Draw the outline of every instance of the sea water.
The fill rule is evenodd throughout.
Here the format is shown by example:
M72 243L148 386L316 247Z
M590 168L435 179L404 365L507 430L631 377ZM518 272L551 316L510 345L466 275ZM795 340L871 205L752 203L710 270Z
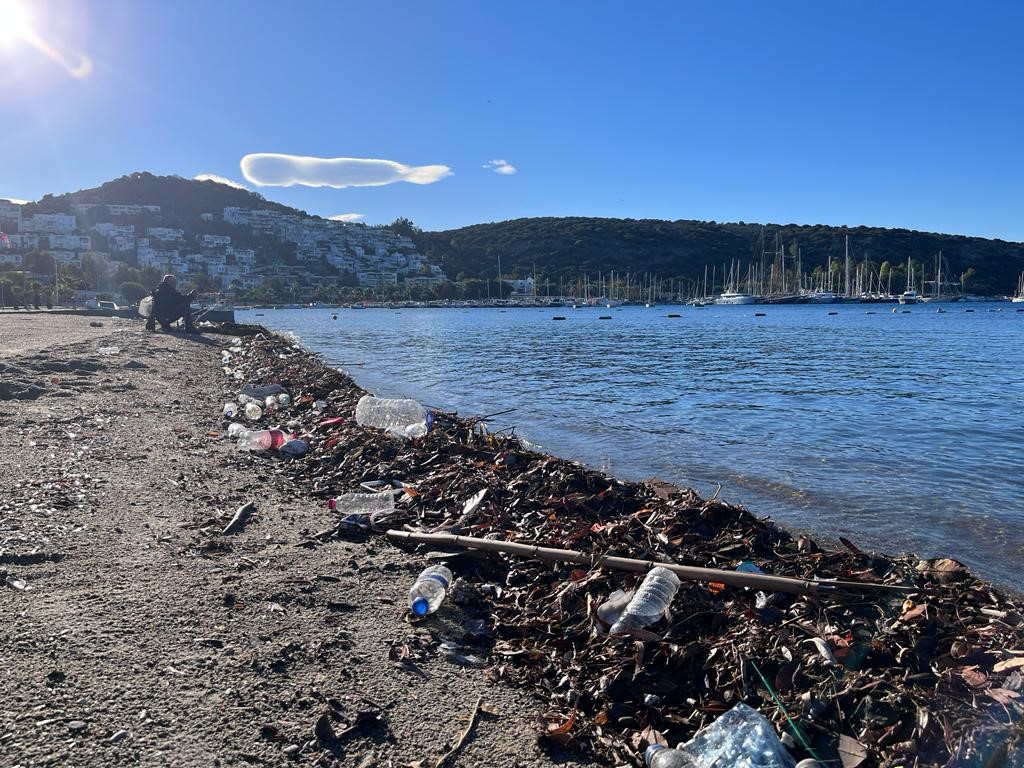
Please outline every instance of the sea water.
M827 540L843 535L862 548L956 558L1004 586L1019 589L1024 562L1024 316L1013 303L942 304L680 307L453 309L319 309L240 312L237 319L297 333L304 343L381 397L408 397L467 416L512 411L490 419L491 430L509 429L552 452L632 480L655 476L711 494L721 485L720 498Z

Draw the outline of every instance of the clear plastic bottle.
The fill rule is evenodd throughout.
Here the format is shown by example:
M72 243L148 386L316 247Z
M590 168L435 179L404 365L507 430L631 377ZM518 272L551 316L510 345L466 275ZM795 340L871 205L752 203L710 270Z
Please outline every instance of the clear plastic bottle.
M365 395L357 403L355 415L356 422L361 425L388 430L397 428L403 431L411 425L426 423L427 417L427 410L417 401L410 399L377 398L371 395Z
M245 406L245 417L254 421L260 419L263 414L263 409L253 402L248 402Z
M424 616L437 610L443 602L452 579L452 575L449 569L441 565L435 565L427 568L420 574L409 593L409 606L412 613L418 616Z
M291 400L290 396L286 393L282 393L277 396L278 402L281 407L286 407L291 404Z
M697 768L696 763L685 752L656 744L648 747L645 753L645 764L650 768Z
M679 749L687 753L700 766L740 768L793 768L795 761L780 741L773 725L762 714L741 702L699 731L689 742L679 745Z
M277 399L275 395L267 395L264 401L264 407L266 412L277 410L278 403Z
M258 451L276 450L290 440L292 436L278 429L270 429L268 430L261 430L247 431L239 436L237 445L240 450Z
M228 436L236 439L244 433L249 431L247 426L238 422L234 422L229 425L227 431Z
M341 514L348 515L370 515L381 512L389 512L394 510L394 493L388 492L368 493L353 492L343 494L328 500L328 508Z
M229 402L224 404L223 409L223 417L230 419L235 418L238 412L238 407L234 402Z
M641 628L658 620L665 612L672 600L680 584L678 577L670 570L660 566L651 569L617 621L610 629L611 634L620 633L631 628Z

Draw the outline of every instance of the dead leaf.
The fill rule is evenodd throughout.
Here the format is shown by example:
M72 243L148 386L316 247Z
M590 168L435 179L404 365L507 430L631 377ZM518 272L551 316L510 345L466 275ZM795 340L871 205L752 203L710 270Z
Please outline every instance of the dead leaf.
M814 644L821 656L828 662L832 664L839 664L829 645L826 641L820 638L811 638L805 641L805 642Z
M989 696L1004 706L1008 706L1012 701L1012 700L1020 698L1021 694L1006 688L992 688L984 692Z
M479 707L480 711L486 714L497 717L500 714L498 709L493 705L489 703L482 702Z
M997 673L1017 668L1024 668L1024 656L1019 656L1013 658L1001 661L997 663L993 666L993 671Z
M960 673L964 680L971 686L976 688L984 686L988 681L988 676L976 666L969 666L962 669Z
M923 560L918 563L917 570L929 578L933 578L943 584L953 583L969 574L966 566L956 560L943 558L927 561Z
M855 739L845 735L840 735L839 739L838 750L842 763L843 768L857 768L868 759L868 752L865 746Z

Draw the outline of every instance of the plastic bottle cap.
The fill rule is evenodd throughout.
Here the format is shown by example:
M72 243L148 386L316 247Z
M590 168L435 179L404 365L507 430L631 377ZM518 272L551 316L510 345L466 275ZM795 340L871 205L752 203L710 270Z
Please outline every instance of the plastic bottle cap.
M332 498L333 499L329 499L327 505L329 510L334 510L338 507L337 506L336 500Z
M428 613L429 603L427 599L421 597L413 601L411 608L413 613L418 616L423 616Z

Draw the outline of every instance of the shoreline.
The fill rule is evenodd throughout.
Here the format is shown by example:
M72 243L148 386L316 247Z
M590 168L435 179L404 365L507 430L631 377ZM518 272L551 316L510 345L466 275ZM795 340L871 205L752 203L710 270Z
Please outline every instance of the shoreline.
M257 383L282 383L294 405L262 423L298 421L312 448L303 460L240 454L225 436L219 406L241 387L220 370L219 355L232 338L143 335L140 322L107 329L122 342L119 355L97 356L100 335L44 352L4 353L3 364L50 378L34 400L10 401L3 419L20 430L12 447L18 460L2 475L10 506L1 517L29 538L4 545L0 569L32 589L0 591L6 613L19 616L0 636L18 661L3 673L11 701L0 710L0 754L45 756L61 749L75 764L102 765L129 757L145 765L225 759L369 766L442 756L478 695L493 704L449 765L560 765L562 747L636 766L639 746L656 733L675 744L742 699L779 724L785 720L751 669L760 669L819 753L834 757L841 735L862 745L866 765L941 765L997 749L1019 725L1020 672L1008 651L1024 647L1022 605L950 564L872 555L849 545L832 552L736 508L664 485L627 484L567 460L524 450L515 438L473 430L474 420L441 413L428 436L404 443L351 422L361 389L348 377L282 337L256 328L229 365ZM776 598L761 609L745 590L686 584L675 597L672 619L656 623L649 635L619 639L594 634L593 610L612 590L636 584L634 575L458 553L446 559L463 584L427 622L405 623L403 594L430 556L405 553L380 537L347 530L323 507L322 500L372 480L401 480L416 487L397 504L393 527L436 529L728 569L749 560L773 574L887 580L936 589L904 598ZM258 513L238 535L220 533L235 508L255 499ZM466 498L484 488L488 494L476 510L465 512ZM329 407L320 415L309 406L323 396ZM346 420L323 428L319 423L334 415Z

